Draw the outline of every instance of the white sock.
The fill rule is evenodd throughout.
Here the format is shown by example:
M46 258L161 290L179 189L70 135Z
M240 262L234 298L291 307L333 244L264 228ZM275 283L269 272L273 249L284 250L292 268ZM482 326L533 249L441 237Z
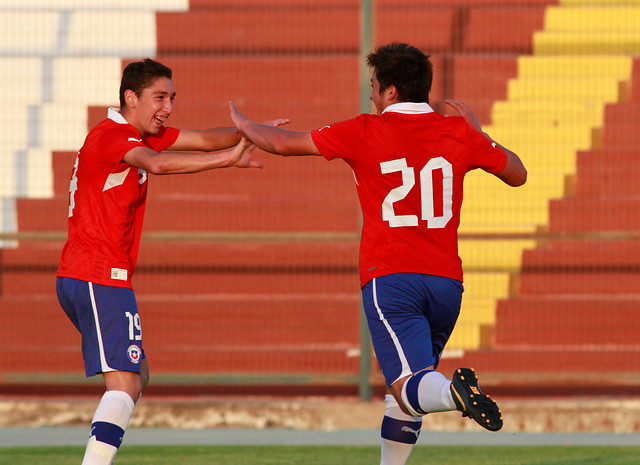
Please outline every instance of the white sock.
M86 449L82 465L111 465L115 457L132 414L135 404L129 395L122 391L107 391L103 396L94 414L91 427L91 434Z
M381 458L380 465L405 465L417 441L420 431L422 423L422 417L415 417L405 414L400 408L394 397L390 394L385 395L386 409L381 430Z
M403 386L401 395L404 403L409 411L417 416L432 412L439 412L457 410L450 389L451 381L447 380L441 372L433 371L422 371L415 374L407 380Z

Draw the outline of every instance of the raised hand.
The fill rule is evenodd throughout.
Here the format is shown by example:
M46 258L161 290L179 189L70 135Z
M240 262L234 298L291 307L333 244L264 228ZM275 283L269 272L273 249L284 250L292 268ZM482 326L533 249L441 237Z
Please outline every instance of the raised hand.
M482 131L481 126L478 119L475 114L467 105L462 102L453 100L445 100L445 102L457 111L460 116L464 117L467 122L474 127L480 131Z

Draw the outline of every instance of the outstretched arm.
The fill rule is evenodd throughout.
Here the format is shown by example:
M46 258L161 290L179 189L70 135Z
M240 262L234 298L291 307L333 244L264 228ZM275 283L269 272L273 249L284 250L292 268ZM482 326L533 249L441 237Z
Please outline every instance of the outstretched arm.
M240 142L242 135L235 127L219 127L205 130L189 130L181 129L178 137L174 144L167 150L176 151L196 151L211 152L232 147ZM280 126L288 123L289 119L277 119L263 123L270 126Z
M496 142L487 134L483 132L479 122L473 111L462 102L451 100L445 100L445 102L455 109L468 123L474 127L495 144L499 148L507 154L507 162L503 170L494 174L500 179L507 184L514 187L521 186L526 182L527 176L527 171L518 155Z
M292 131L269 125L256 123L248 119L240 113L234 104L229 102L231 119L235 127L258 147L268 152L284 156L303 155L321 155L311 137L310 131Z
M125 162L153 174L177 174L192 173L233 166L241 168L262 168L263 164L250 158L255 146L242 137L236 146L226 150L210 153L159 152L153 150L147 147L136 147L130 150L124 157Z

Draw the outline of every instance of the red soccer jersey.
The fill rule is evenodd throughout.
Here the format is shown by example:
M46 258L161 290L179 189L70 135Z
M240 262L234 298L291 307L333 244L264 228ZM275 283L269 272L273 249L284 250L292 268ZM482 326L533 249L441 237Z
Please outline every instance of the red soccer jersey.
M353 170L363 217L363 223L360 247L360 272L361 286L376 277L393 273L410 272L448 277L462 281L462 264L458 254L457 233L463 196L463 179L468 171L479 168L491 173L500 172L506 165L507 155L461 117L445 117L433 112L427 104L403 103L390 107L381 115L363 114L353 119L337 123L312 131L311 135L317 148L326 159L343 158Z
M108 117L90 131L76 159L71 180L68 227L68 239L63 249L57 276L73 278L104 285L132 288L131 279L135 269L139 246L147 192L147 172L123 161L124 155L134 147L145 146L157 151L162 151L174 144L179 134L179 129L162 127L157 135L141 139L139 132L116 111L110 108Z

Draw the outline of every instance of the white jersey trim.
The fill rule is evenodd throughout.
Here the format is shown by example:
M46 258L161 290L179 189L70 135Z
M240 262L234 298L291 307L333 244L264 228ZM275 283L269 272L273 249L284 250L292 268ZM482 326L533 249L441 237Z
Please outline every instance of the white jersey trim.
M430 105L424 102L399 102L388 106L382 111L383 115L386 112L393 112L407 114L423 114L435 112L430 106Z

